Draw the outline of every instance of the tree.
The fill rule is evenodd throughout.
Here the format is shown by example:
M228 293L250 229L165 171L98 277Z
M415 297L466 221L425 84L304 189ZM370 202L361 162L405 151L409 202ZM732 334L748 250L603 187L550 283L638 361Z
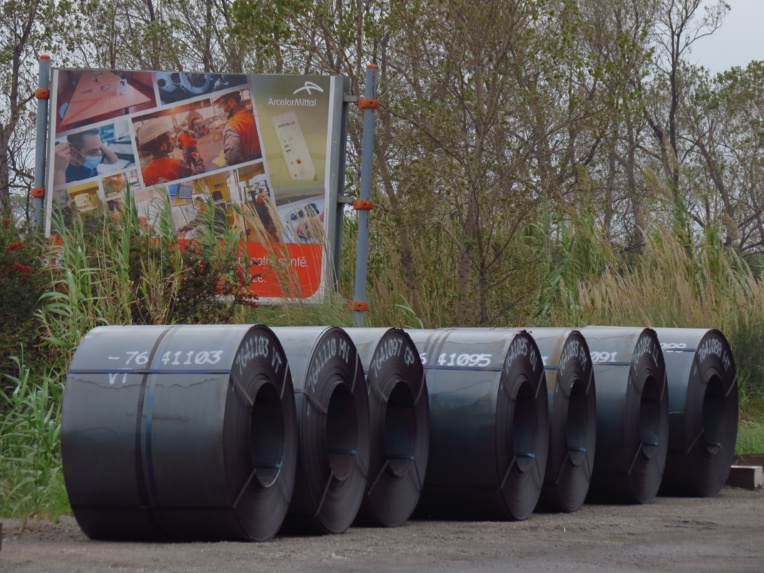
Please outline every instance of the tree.
M711 224L725 231L724 244L729 247L735 244L745 253L764 253L764 119L764 62L751 62L745 69L733 68L710 79L707 74L699 75L694 86L694 96L685 111L688 127L686 139L691 150L695 168L693 186L702 191L697 197L691 214L696 224L705 227Z
M392 166L397 175L396 201L404 192L409 233L415 233L423 246L418 269L423 272L436 256L450 290L454 324L484 324L508 319L527 294L517 280L523 258L520 238L535 206L529 161L536 144L525 119L528 93L522 86L532 85L535 66L531 66L538 36L534 23L539 14L537 6L526 2L489 2L476 11L470 3L453 0L445 2L422 2L391 7L390 35L386 49L387 66L388 100L397 135L391 144L406 146L406 155L398 155ZM407 225L399 214L399 225Z
M29 217L29 192L33 178L34 123L35 117L34 96L37 85L37 56L47 50L56 47L66 50L71 44L71 29L65 25L72 9L70 2L51 0L6 0L0 7L0 209L5 220L12 218L12 194L25 197L25 216Z
M597 136L601 142L600 154L592 159L589 172L601 189L599 204L603 227L610 239L622 244L628 251L640 251L644 241L643 232L647 228L651 208L648 191L642 173L647 167L643 151L646 139L646 126L642 116L644 102L639 98L639 87L651 73L653 52L649 36L655 20L656 0L623 0L615 3L601 0L590 0L584 3L583 14L581 51L585 54L594 78L599 78L599 90L591 99L600 106L600 129Z
M679 148L679 127L678 120L682 103L686 93L685 77L688 69L686 59L691 50L692 44L699 39L712 34L721 26L730 6L721 0L705 8L705 15L698 17L697 15L703 0L660 0L655 28L654 39L659 49L656 55L655 65L660 87L662 91L659 105L645 110L645 118L652 131L660 150L660 155L674 193L679 193L680 166L683 159L682 152Z

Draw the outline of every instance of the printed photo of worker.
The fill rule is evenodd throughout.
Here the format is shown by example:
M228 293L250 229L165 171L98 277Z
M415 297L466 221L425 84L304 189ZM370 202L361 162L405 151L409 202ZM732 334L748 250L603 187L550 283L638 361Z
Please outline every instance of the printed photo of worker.
M167 196L166 192L159 188L138 186L133 194L140 225L152 231L158 231L159 227L159 221L161 217L167 201Z
M201 230L209 224L209 212L210 206L207 194L200 194L195 196L191 199L174 205L172 209L173 219L178 235L178 239L193 239L198 237ZM214 210L214 223L216 233L221 235L225 232L227 223L226 211L225 206L220 206L216 205L211 208Z
M235 228L236 223L232 199L227 180L231 175L227 172L221 172L189 181L182 181L168 185L168 191L172 208L173 223L180 239L189 239L197 237L200 228L211 223L214 227L216 234L221 235L229 228Z
M142 117L133 121L140 161L142 181L145 186L162 184L186 178L206 171L206 166L197 146L196 138L189 133L187 128L181 127L177 121L177 115L168 110ZM186 144L186 154L182 150L184 139ZM183 138L179 137L181 133L185 134Z
M283 230L267 175L262 162L242 167L236 171L236 177L238 189L242 204L240 213L237 213L237 220L244 230L246 240L264 243L278 242L283 234Z
M118 220L124 210L128 188L134 199L141 186L137 169L133 169L113 176L104 177L102 181L102 186L104 198L111 218L114 220Z
M54 169L53 182L54 187L78 181L86 180L123 171L136 165L127 119L123 119L99 127L85 128L80 130L67 132L67 136L58 137L55 142L53 165Z
M126 172L111 176L104 177L102 183L105 198L107 201L113 199L120 197L124 197L125 192L129 189L132 194L136 193L140 186L140 182L137 169L131 169Z
M213 96L212 101L216 109L215 124L223 127L222 133L223 143L222 155L214 161L221 165L231 166L262 159L262 152L256 119L254 115L249 89L233 91Z
M217 112L210 99L204 98L133 118L133 127L139 154L143 183L147 186L167 183L223 169L227 166L224 148L227 125L226 119Z
M153 108L157 105L153 83L152 72L142 72L98 70L57 70L58 78L56 100L54 114L57 133L67 130L105 121L123 115L131 114Z

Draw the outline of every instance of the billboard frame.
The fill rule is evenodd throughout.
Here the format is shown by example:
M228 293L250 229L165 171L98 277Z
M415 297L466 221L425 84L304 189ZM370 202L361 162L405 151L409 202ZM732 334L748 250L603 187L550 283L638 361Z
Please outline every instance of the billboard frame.
M337 291L339 280L343 207L348 201L344 194L348 115L348 104L358 99L349 93L350 81L346 76L335 75L331 76L277 76L281 78L297 78L301 80L313 77L323 78L329 83L328 112L326 147L326 157L323 186L325 202L323 206L323 223L324 235L321 250L321 266L318 287L314 292L304 297L284 296L276 297L259 295L253 288L261 303L278 303L296 299L310 303L321 303L327 300L330 293ZM50 234L50 224L54 187L55 141L62 135L55 127L58 104L57 74L62 71L72 71L66 68L54 68L44 73L41 65L40 73L51 80L50 104L43 117L47 125L41 136L38 130L37 145L38 156L42 148L43 163L47 169L43 169L47 191L44 204L45 212L44 222L46 234ZM137 148L134 120L150 113L142 111L114 118L118 121L129 121L133 146ZM253 110L255 106L254 78L266 77L270 79L275 76L257 76L241 74L245 79L243 84L250 92ZM161 101L157 98L155 107L149 109L161 111L170 109L170 103ZM158 72L117 70L116 73L140 73L153 75ZM92 73L102 71L97 69L81 69L76 71ZM101 119L92 125L100 126L105 120ZM39 199L34 204L39 207L43 199ZM263 165L267 163L263 152ZM137 153L135 164L139 166Z

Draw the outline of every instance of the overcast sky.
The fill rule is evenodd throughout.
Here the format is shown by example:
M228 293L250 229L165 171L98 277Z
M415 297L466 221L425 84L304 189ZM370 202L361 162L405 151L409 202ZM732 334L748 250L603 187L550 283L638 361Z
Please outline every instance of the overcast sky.
M724 22L723 26L712 35L699 40L693 45L690 61L696 64L705 66L714 74L728 69L733 66L745 67L752 60L764 60L764 0L725 0L732 7ZM705 0L705 5L715 4L715 0Z

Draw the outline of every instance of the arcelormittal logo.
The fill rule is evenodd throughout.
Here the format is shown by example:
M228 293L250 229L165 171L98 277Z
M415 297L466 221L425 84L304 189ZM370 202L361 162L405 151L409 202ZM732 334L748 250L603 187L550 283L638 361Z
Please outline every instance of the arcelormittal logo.
M306 81L303 86L297 89L293 93L295 95L303 91L307 92L308 95L312 95L313 91L314 90L322 94L324 91L322 88L313 82L309 81Z

